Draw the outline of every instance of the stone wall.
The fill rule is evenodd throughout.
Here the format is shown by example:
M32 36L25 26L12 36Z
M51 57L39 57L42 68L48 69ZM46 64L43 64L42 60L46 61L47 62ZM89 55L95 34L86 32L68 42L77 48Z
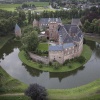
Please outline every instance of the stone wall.
M49 51L49 61L51 62L55 60L60 63L63 64L64 60L64 52L62 51Z

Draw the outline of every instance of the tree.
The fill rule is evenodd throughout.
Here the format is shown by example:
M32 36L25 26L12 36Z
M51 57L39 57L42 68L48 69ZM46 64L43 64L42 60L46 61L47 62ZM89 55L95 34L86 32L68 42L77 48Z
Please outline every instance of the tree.
M41 86L36 83L35 84L31 84L25 92L25 95L29 96L29 98L30 96L32 100L47 100L47 92L45 88Z
M85 22L83 26L83 29L85 32L89 32L90 31L89 27L90 29L90 22L87 20L85 20Z
M32 25L29 26L29 25L25 27L22 32L24 34L34 31L34 29Z
M38 33L35 31L34 31L24 34L21 40L22 45L23 44L22 48L26 51L35 51L38 46L39 43L38 38Z
M31 11L28 11L28 16L27 17L28 19L28 23L31 23Z
M3 75L0 71L0 93L4 92L4 88L2 84L2 79Z

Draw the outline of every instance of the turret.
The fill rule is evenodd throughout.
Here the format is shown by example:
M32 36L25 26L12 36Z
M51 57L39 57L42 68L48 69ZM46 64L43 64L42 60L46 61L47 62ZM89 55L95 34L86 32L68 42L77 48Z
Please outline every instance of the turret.
M21 29L18 25L17 23L15 26L15 36L17 37L21 37L22 33L21 35Z

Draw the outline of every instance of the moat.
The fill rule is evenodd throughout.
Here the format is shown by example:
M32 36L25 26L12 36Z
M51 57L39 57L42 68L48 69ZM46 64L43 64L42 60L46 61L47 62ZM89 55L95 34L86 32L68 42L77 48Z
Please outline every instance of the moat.
M47 87L45 88L56 89L72 88L77 87L86 84L95 80L99 78L100 78L100 44L99 44L96 42L90 41L86 41L87 45L89 45L92 50L92 54L91 58L85 65L78 69L72 72L68 73L69 72L61 73L54 73L38 71L38 70L31 68L23 64L18 57L19 50L20 44L19 42L9 41L0 51L0 66L9 74L13 77L27 84L36 83L40 84L41 85Z

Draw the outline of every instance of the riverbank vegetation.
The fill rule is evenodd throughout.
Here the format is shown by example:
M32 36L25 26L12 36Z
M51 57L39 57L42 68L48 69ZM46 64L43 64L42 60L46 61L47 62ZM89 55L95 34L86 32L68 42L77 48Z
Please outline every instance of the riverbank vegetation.
M67 100L65 99L70 100L70 99L73 100L99 100L100 98L100 79L98 80L97 80L86 85L81 86L76 88L68 89L54 89L48 90L50 100Z
M26 85L23 83L22 83L16 79L13 78L6 73L4 69L3 70L1 66L0 68L0 93L14 93L18 92L16 93L24 92L24 91L27 86L28 85Z
M25 51L21 51L19 54L19 57L22 62L27 65L33 68L35 68L39 70L51 72L66 72L74 70L80 67L90 59L92 52L90 48L86 45L84 45L83 51L81 55L82 56L85 58L85 62L83 63L81 63L77 61L78 62L74 61L76 62L72 61L68 63L68 64L64 66L65 65L60 65L60 67L54 68L56 67L53 68L52 66L43 64L40 63L40 64L36 62L31 61L33 60L27 59L27 53L26 55Z

